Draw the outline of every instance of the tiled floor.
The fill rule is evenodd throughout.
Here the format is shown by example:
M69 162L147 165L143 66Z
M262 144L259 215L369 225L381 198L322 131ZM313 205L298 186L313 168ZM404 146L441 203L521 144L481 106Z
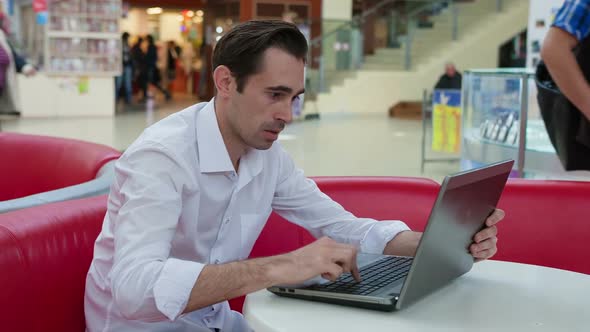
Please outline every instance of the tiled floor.
M358 115L329 113L318 120L295 121L281 134L280 143L288 150L298 166L303 168L308 176L343 175L400 176L421 176L440 181L445 175L459 170L459 162L439 162L426 164L424 174L421 173L421 158L422 124L420 120L391 119L386 114L378 115ZM33 119L24 118L2 119L2 130L18 132L75 138L105 144L124 151L139 135L145 127L198 101L188 97L178 97L175 101L168 103L157 100L155 110L151 111L144 106L136 106L129 110L119 109L115 117L89 118L85 117ZM426 157L448 158L447 154L435 156L430 151ZM589 172L583 175L590 180Z

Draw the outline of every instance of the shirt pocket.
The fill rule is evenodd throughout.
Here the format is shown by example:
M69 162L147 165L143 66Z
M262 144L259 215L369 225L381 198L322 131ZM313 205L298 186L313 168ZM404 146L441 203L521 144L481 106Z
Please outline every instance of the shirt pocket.
M240 259L244 259L248 258L255 243L266 223L271 211L264 213L253 213L241 214L241 251L239 255Z

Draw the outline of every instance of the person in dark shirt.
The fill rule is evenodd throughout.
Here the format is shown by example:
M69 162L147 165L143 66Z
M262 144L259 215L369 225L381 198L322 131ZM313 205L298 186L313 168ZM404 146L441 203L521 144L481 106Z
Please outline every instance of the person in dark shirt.
M462 85L462 76L456 69L455 65L452 63L447 63L445 66L445 72L439 79L435 86L435 89L453 89L460 90Z
M161 86L161 76L159 70L157 66L158 58L158 52L153 36L149 35L147 36L148 46L147 51L145 57L146 70L147 78L144 82L144 86L143 88L144 94L145 99L152 97L148 95L148 86L152 85L162 92L165 96L166 100L170 100L171 96L169 92Z
M143 92L143 87L146 85L147 77L146 69L145 54L142 49L142 45L144 41L143 37L138 37L136 43L132 47L130 52L132 61L133 71L133 79L136 84Z
M131 51L129 44L129 33L125 32L122 35L122 70L121 75L117 76L115 80L116 84L116 100L118 101L121 96L120 91L123 85L125 93L125 103L130 105L132 97L132 88L133 66Z

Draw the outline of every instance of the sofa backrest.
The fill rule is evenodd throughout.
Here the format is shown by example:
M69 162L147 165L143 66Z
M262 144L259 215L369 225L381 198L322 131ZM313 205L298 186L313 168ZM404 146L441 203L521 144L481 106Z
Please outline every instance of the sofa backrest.
M588 241L590 237L590 182L558 181L546 181L511 179L507 184L498 206L506 211L506 218L498 225L499 233L498 252L493 259L552 267L590 274L590 245Z
M71 139L4 132L0 134L0 155L2 159L0 166L0 201L4 201L75 185L94 179L102 166L109 161L118 158L121 153L113 148L98 144Z
M101 229L106 210L106 195L84 199L50 204L0 214L0 284L2 288L0 292L0 329L4 331L45 331L78 332L84 331L85 326L83 301L86 277L93 255L94 243Z

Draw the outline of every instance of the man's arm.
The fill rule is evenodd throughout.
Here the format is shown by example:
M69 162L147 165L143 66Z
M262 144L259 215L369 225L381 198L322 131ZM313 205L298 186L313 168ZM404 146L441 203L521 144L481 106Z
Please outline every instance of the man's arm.
M546 64L551 75L564 95L590 120L590 85L586 80L577 62L572 50L578 43L576 37L565 31L556 27L551 27L544 41L541 53L542 58Z
M352 272L355 277L360 280L356 263L356 250L354 246L338 243L328 238L323 238L293 252L277 256L254 259L218 265L206 265L201 272L192 290L186 307L184 311L186 313L217 303L275 285L284 284L298 284L319 275L327 279L334 280L343 273Z
M277 153L276 159L280 160L279 173L279 178L272 203L273 210L282 217L291 222L305 228L316 238L326 236L338 242L353 245L364 253L378 254L382 253L386 243L398 233L409 229L403 222L394 220L378 222L374 219L364 218L359 218L355 216L325 194L321 192L314 181L305 177L302 170L296 168L294 162L278 144L272 152Z

